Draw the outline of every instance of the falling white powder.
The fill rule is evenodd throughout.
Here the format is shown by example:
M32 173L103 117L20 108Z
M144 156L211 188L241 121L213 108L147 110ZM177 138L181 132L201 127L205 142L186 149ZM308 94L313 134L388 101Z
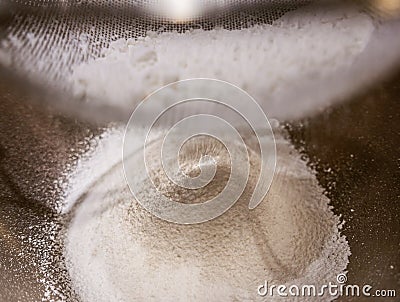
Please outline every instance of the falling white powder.
M335 282L337 274L344 272L347 266L350 249L345 237L340 234L340 218L334 215L326 197L315 176L281 133L277 133L277 168L271 188L265 200L254 210L247 210L248 201L256 182L255 175L250 176L245 192L236 204L221 217L199 225L177 225L160 220L143 209L130 192L125 182L121 161L122 131L115 129L96 141L97 148L79 163L76 172L70 176L70 184L66 196L65 213L72 210L73 216L66 235L65 255L73 286L83 301L253 301L262 298L257 295L257 287L266 280L271 284L301 285L312 284L318 286ZM219 29L208 31L196 30L180 34L173 32L159 34L149 33L147 37L136 40L120 40L111 44L104 57L75 67L70 78L75 94L91 102L102 102L110 105L133 109L134 105L156 89L173 81L195 77L208 77L226 80L243 88L258 100L269 116L283 118L304 116L314 108L328 104L329 97L289 99L287 92L312 85L320 86L320 80L349 67L363 51L375 29L374 20L356 8L324 11L314 6L290 12L272 25L260 25L238 31ZM219 192L226 179L227 161L221 153L218 162L222 168L208 188L192 191L180 190L163 179L162 173L153 175L156 185L170 198L178 197L183 202L203 202ZM322 297L284 298L289 301L331 301L335 298L327 295ZM253 173L257 170L260 160L256 152L250 156ZM245 137L248 147L257 149L255 140ZM184 167L195 170L187 155ZM280 300L276 296L267 300Z
M146 212L134 199L125 183L121 163L114 165L107 162L99 162L103 152L115 154L116 159L120 151L122 132L115 131L101 139L91 157L81 164L80 172L89 171L97 180L78 201L67 235L65 255L73 286L83 301L253 301L262 298L257 295L257 287L267 279L270 283L293 285L311 284L320 285L335 281L337 275L346 269L350 252L346 238L339 233L340 223L339 218L333 214L328 199L319 186L315 176L300 156L281 135L277 133L277 167L274 181L266 198L256 209L249 211L247 205L251 190L255 183L254 175L249 178L249 184L240 200L228 212L216 219L199 225L178 225L163 221ZM195 202L214 192L223 182L224 177L216 174L213 189L194 193L187 192L182 196ZM333 297L325 296L316 298L307 297L295 301L332 301ZM258 155L254 153L251 158L253 168L259 164ZM256 147L256 140L247 138L246 144L252 149ZM173 197L176 189L167 186L162 189ZM225 158L219 158L224 172ZM76 183L77 189L86 184ZM102 174L106 165L109 171Z
M350 67L366 47L375 28L372 18L355 7L323 9L311 6L288 13L271 25L265 24L239 30L214 29L210 31L196 30L183 33L171 32L159 34L150 32L146 37L135 40L119 40L112 43L109 49L105 51L105 56L77 66L74 70L70 79L75 95L83 98L90 102L100 102L132 110L133 106L153 91L173 81L198 77L215 78L230 82L244 89L258 101L269 116L280 119L285 118L300 117L310 112L327 106L342 90L331 87L329 77ZM343 84L346 88L355 87L359 77L355 77ZM311 92L321 86L325 87L321 96Z

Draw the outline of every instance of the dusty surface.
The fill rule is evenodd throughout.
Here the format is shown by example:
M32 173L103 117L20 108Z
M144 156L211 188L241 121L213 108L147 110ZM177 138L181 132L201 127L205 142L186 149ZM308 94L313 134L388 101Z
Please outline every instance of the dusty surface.
M349 283L363 284L368 283L377 288L394 288L399 290L400 273L399 252L400 239L399 210L399 178L398 155L400 127L399 123L400 73L393 79L377 89L332 110L305 123L291 128L292 138L317 167L320 182L327 191L338 214L342 214L346 221L345 230L352 252L349 268ZM0 301L37 301L47 289L39 281L45 274L63 294L68 294L70 288L65 283L62 260L59 256L61 247L56 244L52 235L56 235L61 226L56 223L57 185L53 183L79 146L78 142L94 131L88 127L73 121L39 112L20 101L21 95L4 81L0 79L0 151L0 269ZM388 298L383 301L392 301Z
M324 114L289 127L292 138L298 148L302 149L317 169L319 182L325 187L337 214L341 214L346 222L344 232L349 241L352 253L350 259L348 279L349 284L370 284L376 288L393 289L400 290L400 222L399 215L400 205L399 201L400 191L399 179L400 113L400 74L396 74L393 79L365 94ZM381 299L390 302L390 298Z

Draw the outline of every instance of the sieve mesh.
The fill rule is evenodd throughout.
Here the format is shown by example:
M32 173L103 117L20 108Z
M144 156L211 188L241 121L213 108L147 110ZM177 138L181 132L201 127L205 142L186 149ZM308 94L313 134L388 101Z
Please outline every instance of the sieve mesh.
M129 39L146 36L149 31L155 32L174 31L182 32L194 28L201 28L207 30L220 27L231 30L243 28L262 23L271 23L286 13L310 1L270 1L264 4L253 1L244 1L238 0L224 1L224 9L211 16L199 16L188 22L175 22L166 16L150 14L151 8L156 5L156 1L138 1L120 0L116 1L98 0L69 1L57 0L42 0L34 1L12 0L19 7L11 17L4 31L0 47L1 56L0 62L9 65L12 69L29 77L53 85L62 85L64 79L71 71L72 66L100 56L101 50L108 46L111 42L121 38ZM206 0L203 5L208 5Z
M35 87L45 88L34 93L41 96L36 100L41 104L47 103L72 115L91 119L94 115L92 110L97 109L96 119L105 120L125 119L132 108L117 108L94 103L83 102L75 98L70 91L69 77L75 66L102 56L102 51L108 47L110 43L119 39L134 39L147 36L151 32L161 33L171 31L183 32L199 28L206 30L221 28L232 30L239 30L259 24L271 24L285 14L311 3L324 4L331 1L295 0L221 0L217 1L205 0L186 0L195 1L203 8L200 12L188 19L175 19L157 9L160 3L180 0L113 0L0 0L0 8L4 6L9 9L0 10L0 65L0 69L19 76L18 81L21 87L33 83ZM386 26L381 26L356 62L348 69L321 77L315 83L311 82L306 85L298 85L294 83L282 97L287 99L283 106L291 104L293 98L299 103L307 103L311 92L315 103L309 102L310 106L314 106L323 100L331 98L342 98L355 90L370 84L388 70L393 68L400 59L400 40L393 39L393 35L400 27L399 19ZM54 93L49 97L45 95L48 91L57 91L58 102L54 102ZM312 48L309 55L315 55ZM336 0L337 4L345 1ZM376 18L376 23L382 22Z

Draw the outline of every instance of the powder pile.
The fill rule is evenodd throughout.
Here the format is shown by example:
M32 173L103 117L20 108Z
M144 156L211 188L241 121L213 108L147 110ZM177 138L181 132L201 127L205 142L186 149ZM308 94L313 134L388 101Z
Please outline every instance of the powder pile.
M83 301L253 301L262 298L257 295L257 287L266 280L280 284L323 284L336 281L336 275L346 270L350 251L346 238L340 234L340 220L332 211L327 198L319 186L314 174L281 134L277 134L277 167L274 180L266 198L255 210L249 211L247 207L250 194L256 178L250 176L248 186L239 201L229 210L217 219L198 225L177 225L160 220L147 212L135 201L124 180L122 164L110 165L107 173L99 176L98 170L104 171L105 161L99 166L100 153L112 151L116 154L120 151L120 145L115 143L122 139L122 132L115 131L100 140L97 149L81 166L82 171L88 171L97 176L89 191L79 199L67 234L65 255L73 286ZM193 193L183 192L184 197L196 202L200 200L204 192ZM212 191L226 180L224 175L216 174ZM256 148L256 140L248 139L246 143L250 149ZM257 166L259 159L254 153L251 157L252 166ZM162 189L173 196L175 188L171 186ZM223 158L218 158L223 172L227 161ZM315 301L331 301L334 297L324 296ZM306 297L303 301L314 301L311 297Z
M197 225L178 225L162 221L146 211L134 198L126 184L120 159L122 140L122 130L112 131L98 139L95 150L79 163L75 174L70 177L71 186L67 192L65 212L72 210L73 216L66 234L65 256L73 287L83 301L248 301L265 299L257 295L257 287L266 280L275 284L297 285L312 284L316 286L335 282L337 275L346 270L350 250L345 237L340 234L341 222L333 213L328 200L313 173L278 129L277 134L277 167L271 188L264 201L254 210L248 211L248 201L256 182L256 177L250 176L245 192L236 204L219 218ZM173 32L159 34L149 33L146 37L135 40L120 40L113 43L104 52L104 57L74 67L70 80L75 94L89 102L96 102L133 109L134 105L155 90L173 81L195 77L209 77L228 81L246 90L259 102L270 117L283 118L304 116L314 108L328 104L329 97L296 100L285 98L287 90L312 84L319 85L320 79L350 66L364 50L375 27L373 19L356 8L343 10L339 8L326 11L310 6L287 14L270 25L260 25L237 31L215 29L210 31L194 30L181 34ZM172 198L176 196L191 203L202 202L213 194L220 192L227 179L227 160L217 146L207 146L218 153L219 171L207 189L198 191L180 190L166 181L161 174L153 175L160 190ZM334 296L295 298L296 301L332 301ZM183 164L188 173L195 172L194 161L187 156ZM260 161L256 152L250 156L251 170L258 166ZM256 142L246 137L246 143L250 149L257 149Z
M302 116L314 110L326 107L335 97L336 90L329 86L323 92L323 96L310 97L310 91L301 91L306 87L315 87L332 83L325 83L329 77L350 67L365 48L375 28L375 24L371 17L356 7L350 8L333 8L329 9L311 6L302 8L286 14L271 25L265 24L237 30L214 29L209 31L193 30L180 34L176 32L157 33L149 32L147 36L136 40L117 40L104 52L104 56L74 67L70 80L75 95L91 102L102 102L109 105L131 109L147 95L165 85L178 80L198 77L215 78L230 82L245 90L259 102L269 117L283 119ZM356 84L347 82L342 85L351 87Z

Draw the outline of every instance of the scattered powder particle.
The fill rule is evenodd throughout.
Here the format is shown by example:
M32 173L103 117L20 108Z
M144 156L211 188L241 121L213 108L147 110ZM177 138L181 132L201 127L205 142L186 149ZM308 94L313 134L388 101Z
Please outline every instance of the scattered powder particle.
M106 161L99 162L104 153L119 154L123 132L114 131L99 141L97 149L80 166L81 171L76 174L78 178L87 171L96 176L89 190L76 200L72 219L67 232L65 254L68 268L74 288L83 301L253 301L262 298L257 295L257 288L267 280L276 284L311 284L320 285L336 281L336 275L346 270L350 251L346 238L339 233L340 219L333 214L327 198L319 186L315 176L297 152L281 135L277 134L277 167L274 180L266 199L255 209L250 211L247 207L251 191L256 183L256 176L251 173L245 192L233 207L217 219L198 225L179 225L160 220L143 209L134 199L125 182L121 163L110 164ZM177 194L193 202L203 202L204 191L194 191ZM212 183L214 188L207 194L212 194L226 179L226 175L217 173ZM177 192L175 186L167 185L160 189L171 196ZM314 298L306 297L304 301L332 301L332 296ZM260 159L255 152L250 158L252 168L259 164ZM227 162L221 154L217 162L221 164L222 171L230 170L223 166ZM246 143L250 149L256 148L256 141L248 138ZM87 184L76 182L77 191Z
M271 25L265 24L239 30L214 29L209 31L195 30L183 33L171 32L150 35L136 40L119 40L111 44L102 57L74 67L70 80L75 95L91 102L101 102L130 109L150 93L167 84L179 80L198 77L216 78L230 82L244 89L260 102L270 117L281 118L299 117L330 102L336 90L327 88L325 97L301 98L295 93L296 101L287 95L288 90L300 92L304 87L322 84L319 82L341 70L348 68L365 48L375 28L374 22L370 16L356 8L340 8L325 10L311 6L299 9L286 14Z

